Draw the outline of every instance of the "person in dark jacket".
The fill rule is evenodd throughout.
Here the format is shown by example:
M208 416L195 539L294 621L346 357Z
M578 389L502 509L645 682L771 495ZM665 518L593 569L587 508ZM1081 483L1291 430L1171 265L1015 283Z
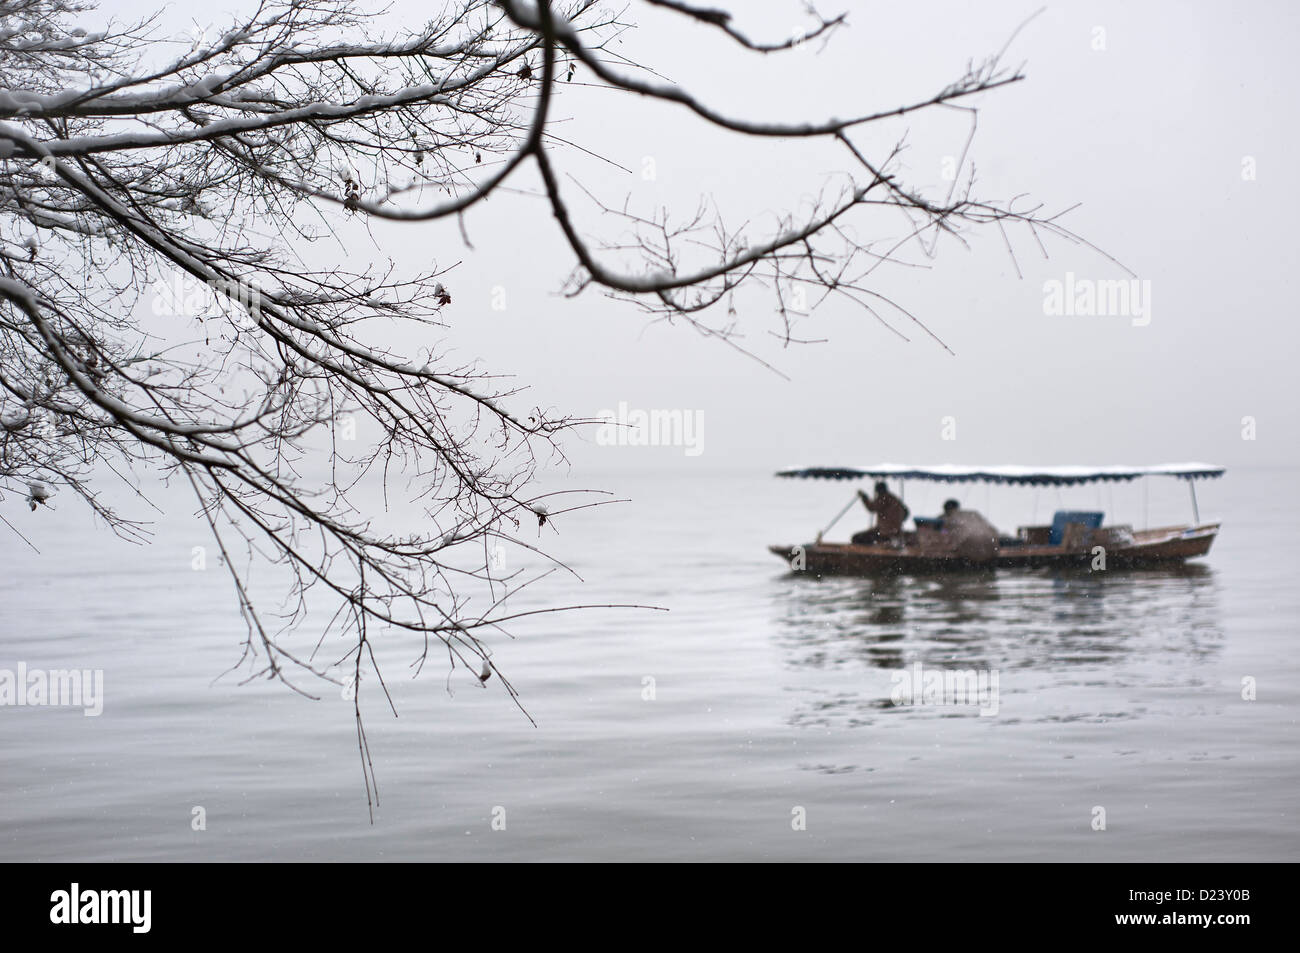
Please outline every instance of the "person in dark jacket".
M854 534L851 539L853 544L864 545L889 541L902 535L904 523L911 513L901 499L890 493L885 482L881 481L874 485L875 495L874 499L864 492L859 490L859 496L867 510L875 514L875 525L871 529Z

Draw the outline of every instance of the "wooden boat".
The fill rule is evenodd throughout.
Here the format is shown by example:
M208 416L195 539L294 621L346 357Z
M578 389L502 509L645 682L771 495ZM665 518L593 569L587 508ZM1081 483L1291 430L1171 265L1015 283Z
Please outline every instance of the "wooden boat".
M842 480L918 480L951 483L977 482L1033 486L1068 486L1098 482L1125 482L1148 476L1165 476L1185 480L1190 488L1194 520L1191 524L1138 530L1126 525L1104 525L1102 512L1070 510L1057 512L1051 525L1020 526L1015 536L1000 536L977 555L962 551L935 520L917 519L917 527L889 540L865 544L824 542L823 535L857 502L857 496L811 544L769 546L770 551L796 570L819 576L829 574L865 575L938 572L959 569L1066 567L1100 569L1166 566L1208 554L1221 524L1200 522L1194 480L1220 477L1226 469L1206 464L1190 463L1139 467L1025 467L1021 466L971 467L954 466L918 467L893 463L864 467L807 467L778 471L779 477Z

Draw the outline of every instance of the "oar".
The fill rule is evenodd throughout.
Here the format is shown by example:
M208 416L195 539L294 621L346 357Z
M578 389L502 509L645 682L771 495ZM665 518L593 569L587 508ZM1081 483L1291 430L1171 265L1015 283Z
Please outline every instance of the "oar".
M816 542L820 543L825 534L831 530L834 526L849 510L854 504L859 502L860 498L856 492L854 496L848 503L822 531L817 534Z

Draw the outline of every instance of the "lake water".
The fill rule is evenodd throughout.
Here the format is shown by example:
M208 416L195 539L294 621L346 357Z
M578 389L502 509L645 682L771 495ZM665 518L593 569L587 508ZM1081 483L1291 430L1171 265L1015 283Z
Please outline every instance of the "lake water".
M558 573L520 594L520 607L573 603L647 603L669 611L596 609L538 617L493 640L494 660L520 691L534 728L492 678L485 689L433 658L419 678L409 678L410 644L381 643L381 659L399 718L364 681L367 729L381 797L370 823L350 703L334 688L313 702L270 682L217 677L237 660L244 629L222 570L192 571L191 548L206 542L183 499L147 548L127 544L96 528L70 499L34 514L13 505L5 513L41 550L40 556L0 527L0 669L103 669L103 715L68 708L0 707L0 860L1053 860L1300 860L1297 636L1300 517L1291 501L1296 471L1238 469L1199 487L1202 516L1225 522L1210 557L1179 571L966 574L889 580L813 579L789 573L765 546L806 541L850 498L851 485L776 481L766 474L616 473L583 479L632 501L571 515L540 539L584 578ZM1062 505L1101 505L1127 523L1188 521L1185 484L1156 479L1147 501L1135 487L1055 491L962 488L958 495L1009 531ZM926 670L973 670L998 677L997 715L970 704L894 705L895 675L919 663ZM952 490L908 485L908 505L926 514ZM866 525L858 509L831 536ZM1256 700L1242 699L1246 678L1255 679ZM192 829L198 807L207 829Z

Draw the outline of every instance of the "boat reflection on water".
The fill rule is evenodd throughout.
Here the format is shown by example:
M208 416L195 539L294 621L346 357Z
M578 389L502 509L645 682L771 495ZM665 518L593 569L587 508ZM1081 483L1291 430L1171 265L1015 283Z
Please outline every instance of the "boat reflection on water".
M1213 569L1199 563L1128 571L1047 570L1012 572L956 571L934 575L863 578L786 574L774 585L775 628L788 668L799 675L791 689L822 697L791 718L795 724L869 723L882 712L926 713L925 706L897 706L891 699L891 685L898 679L874 670L904 670L919 664L930 670L969 670L1000 673L1001 693L1051 691L1089 684L1119 688L1157 683L1166 689L1195 684L1197 662L1218 652L1222 643L1218 585Z

